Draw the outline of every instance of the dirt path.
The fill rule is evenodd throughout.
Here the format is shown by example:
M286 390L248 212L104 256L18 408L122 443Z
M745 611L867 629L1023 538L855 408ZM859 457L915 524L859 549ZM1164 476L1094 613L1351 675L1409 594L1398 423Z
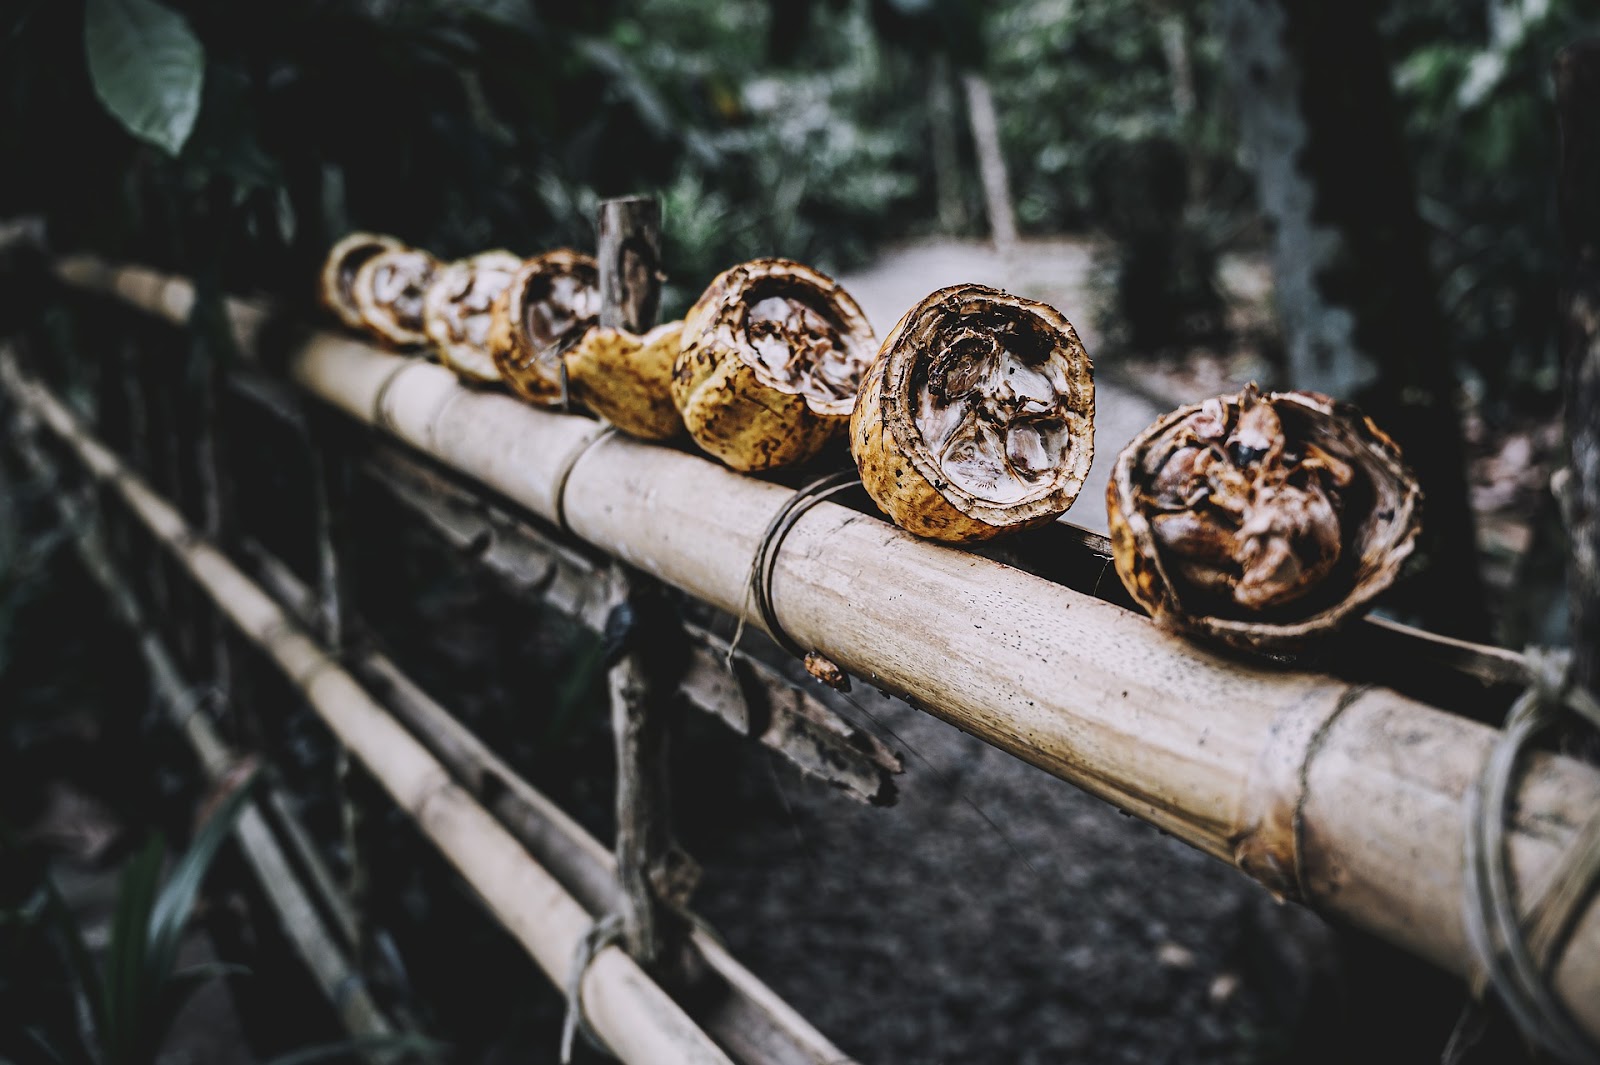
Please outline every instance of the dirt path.
M886 335L900 316L921 298L942 287L973 281L1055 305L1072 323L1093 358L1100 342L1092 311L1093 245L1085 240L1028 240L1006 255L986 243L943 240L906 245L888 250L869 268L839 278L867 313L880 337ZM1096 458L1079 499L1067 516L1069 521L1099 532L1106 532L1104 501L1108 472L1117 453L1161 412L1145 398L1101 376L1096 382Z

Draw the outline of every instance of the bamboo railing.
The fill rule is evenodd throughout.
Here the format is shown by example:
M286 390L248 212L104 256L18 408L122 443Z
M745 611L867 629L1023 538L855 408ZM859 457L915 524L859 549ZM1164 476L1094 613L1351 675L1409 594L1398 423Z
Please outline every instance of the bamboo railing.
M446 769L372 699L325 649L303 632L282 608L206 541L128 467L84 430L77 418L44 387L23 377L10 354L0 354L0 388L62 441L96 481L112 489L250 642L260 647L338 737L465 878L499 920L557 986L564 986L572 960L592 921L585 909L452 779ZM617 1057L626 1062L732 1065L731 1059L618 947L599 950L581 982L584 1009L590 1023Z
M272 781L267 782L265 795L247 802L235 831L243 853L279 921L282 932L349 1034L389 1044L397 1037L396 1029L374 1000L364 980L309 892L293 872L294 865L270 826L262 808L262 798L296 834L306 831L286 808ZM136 597L121 579L106 551L95 513L62 490L58 468L20 426L10 441L35 477L52 488L52 501L62 525L71 535L82 565L107 596L114 614L135 636L155 693L176 729L184 736L209 781L220 783L240 762L203 711L165 643L146 620ZM362 1056L377 1065L393 1060L392 1047L378 1046ZM326 894L320 901L331 909L339 904ZM348 944L352 936L347 928L338 928ZM322 884L327 882L327 873L318 866Z
M1264 662L1224 657L1163 631L1127 610L973 554L922 542L868 516L826 502L808 511L790 531L772 578L777 621L794 637L866 680L1240 868L1273 890L1384 937L1454 973L1469 977L1476 966L1462 927L1464 796L1495 739L1493 730L1394 691ZM549 521L563 514L573 535L756 626L744 594L749 565L769 520L791 494L784 487L735 474L700 457L607 435L586 418L532 409L508 396L464 389L441 367L383 352L344 336L317 332L292 352L290 375L308 392L359 421L391 435ZM1534 754L1519 782L1508 849L1522 897L1540 888L1600 798L1600 773L1574 760ZM60 264L61 278L177 321L192 298L187 281L77 259ZM1555 989L1588 1032L1600 1035L1600 913L1588 908L1552 974ZM233 319L246 347L263 318L259 308L235 302Z

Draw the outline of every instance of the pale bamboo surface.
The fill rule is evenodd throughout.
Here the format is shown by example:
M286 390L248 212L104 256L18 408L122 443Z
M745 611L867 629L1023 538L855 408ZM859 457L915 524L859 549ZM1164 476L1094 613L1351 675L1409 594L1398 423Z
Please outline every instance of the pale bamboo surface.
M428 695L386 655L365 651L352 664L360 676L369 677L391 709L453 773L593 915L616 911L620 893L613 854L488 748L450 712ZM713 936L697 925L688 933L707 964L727 983L729 993L693 1015L739 1061L753 1065L855 1065L848 1057L736 959ZM251 549L265 587L304 621L316 615L314 594L280 561L261 549Z
M755 739L804 773L825 781L840 794L862 803L892 806L898 793L894 778L905 771L901 758L872 734L851 723L847 698L827 687L812 685L802 666L765 638L746 638L734 649L713 619L704 617L684 619L690 646L680 689L690 705L715 717L739 734ZM364 441L359 469L442 540L470 557L516 597L545 604L598 634L603 630L611 602L605 565L560 534L545 532L469 487L429 467L412 452L385 438ZM300 405L315 401L287 383L242 366L226 377L233 391L303 436L309 432L309 421Z
M779 622L795 637L861 677L1241 868L1274 889L1365 928L1465 977L1474 967L1461 923L1464 797L1494 738L1492 730L1382 688L1354 687L1325 675L1221 656L1163 631L1133 613L984 558L920 541L874 518L826 502L809 511L792 530L777 563L772 590ZM564 497L567 524L582 539L731 613L745 614L745 580L762 531L790 492L680 452L609 437L585 418L532 409L505 395L466 391L438 366L400 358L332 334L316 334L295 354L291 372L304 388L363 422L374 425L547 518L555 518L562 471L576 455ZM1577 829L1600 802L1600 772L1570 759L1535 754L1520 780L1510 850L1522 898L1539 890ZM1600 1035L1600 911L1591 902L1554 974L1556 990L1590 1034ZM179 281L146 289L135 304L161 315Z
M450 779L448 771L374 701L332 657L305 635L276 603L190 528L181 516L114 455L86 433L76 417L42 386L24 379L9 356L0 356L0 384L70 448L93 477L114 491L250 641L260 646L343 742L469 882L488 907L558 987L564 986L569 963L592 921L589 915L497 822ZM617 1057L626 1062L732 1065L731 1061L625 953L612 946L596 954L582 985L587 1017Z

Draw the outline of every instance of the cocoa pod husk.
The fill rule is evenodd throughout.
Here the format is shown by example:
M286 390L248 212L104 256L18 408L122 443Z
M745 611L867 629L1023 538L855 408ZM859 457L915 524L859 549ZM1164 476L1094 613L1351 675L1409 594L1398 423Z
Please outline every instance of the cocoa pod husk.
M327 254L319 278L319 300L342 324L351 329L362 330L366 328L354 296L353 287L357 273L364 263L382 252L403 249L405 244L393 237L360 231L349 234L336 243Z
M598 266L592 257L569 249L560 249L528 259L494 303L488 346L501 378L522 398L539 406L560 406L568 397L563 385L562 365L566 354L598 320L600 303Z
M644 440L668 440L684 433L684 423L671 395L672 372L680 349L683 321L662 324L641 336L625 330L600 326L589 329L580 342L567 353L566 361L572 397L587 409L612 423L623 433Z
M488 347L494 300L508 287L523 263L522 258L508 251L495 249L447 264L437 272L427 291L424 302L424 330L443 364L463 380L478 383L497 383L501 376Z
M836 281L801 263L771 257L744 263L719 274L685 316L680 352L672 378L672 395L688 431L701 448L737 471L759 471L800 464L815 456L843 430L852 409L860 380L876 348L875 337L862 309Z
M1365 612L1374 599L1397 580L1420 535L1422 492L1394 442L1354 406L1309 391L1260 393L1254 386L1175 410L1145 429L1118 457L1106 494L1115 568L1130 594L1162 626L1251 650L1290 654Z
M1093 457L1094 394L1092 364L1071 323L1053 307L984 286L968 284L941 289L914 305L892 329L867 374L850 425L850 448L868 494L896 524L918 536L954 543L982 541L1054 520L1072 505L1083 485Z
M366 260L357 271L351 285L351 292L360 315L361 325L380 342L393 348L410 348L426 344L427 337L424 331L423 310L426 293L440 264L432 255L419 249L402 248L383 251Z

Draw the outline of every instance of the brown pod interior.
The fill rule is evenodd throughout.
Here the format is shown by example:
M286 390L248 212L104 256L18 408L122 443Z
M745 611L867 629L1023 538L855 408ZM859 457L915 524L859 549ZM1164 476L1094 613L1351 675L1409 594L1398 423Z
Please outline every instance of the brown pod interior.
M687 428L699 446L733 468L750 472L800 464L816 456L842 429L854 405L860 381L877 347L865 314L836 281L806 265L777 257L741 263L718 276L688 311L670 389Z
M565 248L526 261L495 304L489 344L498 371L520 396L542 405L557 405L563 400L561 365L564 353L598 322L600 301L598 269L594 258Z
M500 377L488 347L494 301L512 282L524 260L508 251L490 251L451 263L438 272L426 295L424 311L425 332L438 351L442 362L462 377L480 381L496 381Z
M866 385L851 442L870 493L898 524L922 535L957 541L979 539L1052 519L1068 509L1080 491L1092 460L1094 399L1091 361L1070 323L1055 308L980 285L963 285L936 291L909 310L886 341Z
M730 327L742 342L732 346L761 384L785 393L801 396L815 413L836 416L849 415L862 377L872 358L872 333L859 307L837 286L806 268L780 260L768 260L763 270L750 270L748 285L733 304L738 321Z
M353 289L356 277L362 265L382 252L401 249L405 246L395 238L366 232L354 232L344 237L331 248L325 259L319 282L319 295L322 303L346 326L353 329L362 329L364 325L359 307L356 302Z
M438 261L425 251L404 248L383 251L364 262L356 272L351 288L363 325L381 340L395 346L412 346L426 343L427 337L424 331L424 305L427 291L439 266Z
M1241 646L1286 650L1356 614L1397 578L1419 535L1421 492L1392 441L1353 407L1310 392L1261 393L1252 385L1236 395L1222 396L1170 413L1145 431L1120 455L1107 496L1119 573L1135 598L1160 620Z

